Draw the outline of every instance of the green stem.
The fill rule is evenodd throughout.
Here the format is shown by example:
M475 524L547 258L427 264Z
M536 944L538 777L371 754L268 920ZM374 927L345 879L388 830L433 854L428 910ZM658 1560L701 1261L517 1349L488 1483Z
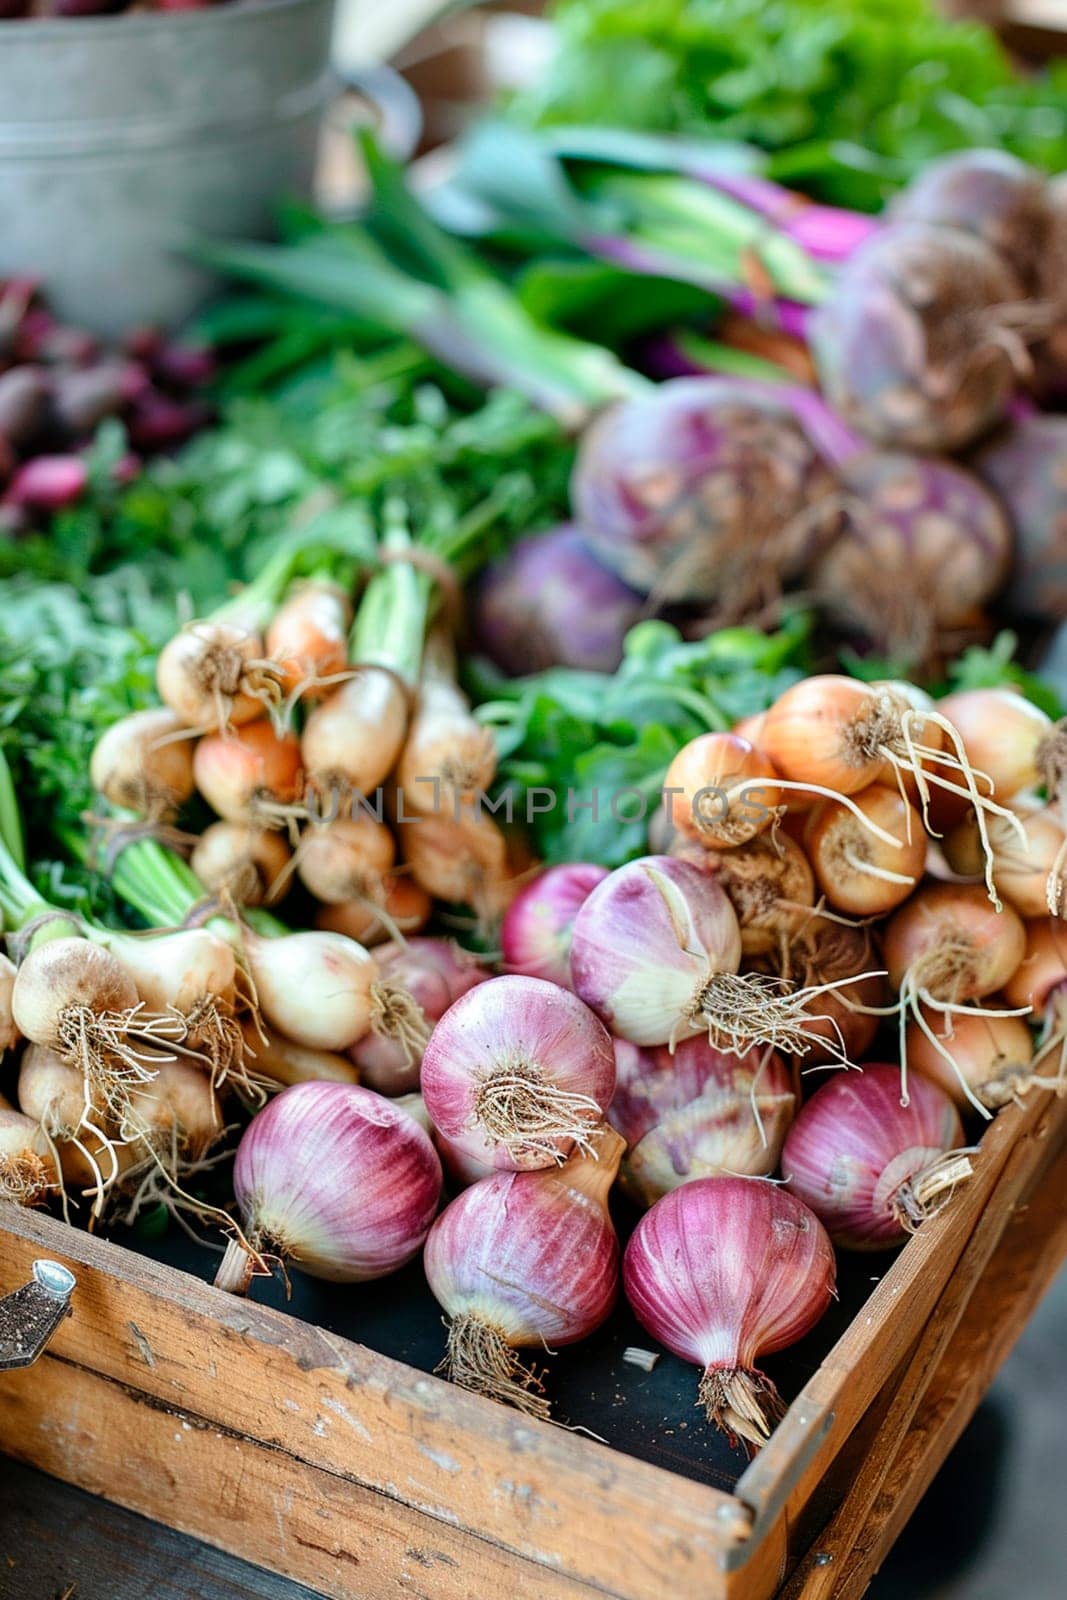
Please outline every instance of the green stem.
M13 778L6 758L0 749L0 839L19 869L24 871L26 863L24 839L20 812Z
M412 690L418 684L433 580L403 557L415 549L407 524L406 507L394 496L384 506L385 530L381 541L383 550L400 558L388 562L368 583L350 635L350 658L355 664L381 666L393 671Z

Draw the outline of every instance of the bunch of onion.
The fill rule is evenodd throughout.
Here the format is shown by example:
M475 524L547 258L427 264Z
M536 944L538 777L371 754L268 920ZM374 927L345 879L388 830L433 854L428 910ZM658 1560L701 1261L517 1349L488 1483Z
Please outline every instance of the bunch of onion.
M374 1006L373 986L380 980L376 962L364 947L344 935L318 930L289 933L268 912L248 910L240 928L220 917L212 917L207 929L234 945L251 1009L288 1040L306 1048L340 1052L356 1042L370 1027ZM111 873L115 892L155 927L179 925L202 910L202 888L191 871L173 851L153 840L140 838L122 848Z
M1040 1027L1038 1047L1034 1056L1035 1080L1037 1066L1047 1062L1055 1069L1043 1079L1060 1090L1067 1080L1067 928L1059 918L1034 919L1026 924L1024 955L1004 987L1003 996L1007 1004L1025 1011Z
M810 335L821 387L831 405L870 439L892 448L948 453L966 446L1004 418L1016 384L1032 370L1027 344L1046 331L1047 320L1027 298L1011 267L978 237L953 228L915 221L888 226L851 256L839 274L833 293L811 320Z
M336 1282L360 1282L388 1275L412 1259L423 1243L439 1203L442 1179L439 1160L427 1133L407 1111L370 1090L339 1082L304 1082L285 1089L254 1117L240 1140L234 1170L234 1188L244 1233L230 1241L214 1282L220 1287L242 1294L267 1256L293 1263L312 1276Z
M416 938L379 946L375 954L380 976L372 991L374 1007L369 1031L349 1051L363 1082L384 1095L403 1095L418 1087L423 1054L433 1027L453 1003L489 976L477 959L460 950L451 940L439 938Z
M614 1093L616 1069L611 1040L605 1028L576 995L542 979L508 975L479 984L457 999L433 1029L423 1057L420 1088L435 1128L469 1154L499 1169L537 1168L562 1163L575 1147L586 1152Z
M894 1065L868 1065L860 1071L834 1075L801 1109L786 1137L781 1168L791 1190L817 1214L836 1244L852 1249L869 1250L893 1247L948 1201L955 1189L972 1175L968 1152L962 1150L963 1130L953 1099L927 1077L915 1076L907 1104L901 1102L899 1069Z
M930 1013L925 1017L926 1027L910 1021L905 1035L909 1067L939 1085L964 1112L971 1107L961 1084L967 1084L982 1105L993 1111L1025 1094L1033 1081L1034 1042L1030 1029L1022 1017L989 1009L974 1017L963 1011L947 1016ZM930 1033L934 1033L936 1044L931 1042Z
M770 1049L754 1049L742 1057L721 1052L701 1038L683 1041L672 1054L666 1047L642 1048L622 1040L615 1040L616 1090L607 1113L610 1122L626 1141L627 1153L620 1170L623 1186L638 1202L648 1206L665 1193L691 1180L717 1174L764 1176L774 1172L796 1104L790 1075L782 1060Z
M754 386L718 377L667 381L646 397L623 401L604 413L583 435L572 481L572 505L592 553L632 588L662 600L714 603L739 616L778 592L781 582L805 570L812 552L838 519L833 478L787 407Z
M785 832L766 831L738 846L720 851L708 849L681 833L670 840L669 854L711 873L724 889L736 915L740 927L742 955L747 959L786 949L790 941L815 918L815 878L802 847Z
M994 909L981 886L928 883L892 915L884 934L884 955L890 981L897 991L901 1054L899 1089L903 1105L908 1105L908 1021L914 1021L953 1072L957 1065L928 1020L932 1012L948 1018L958 1015L979 1016L985 1008L977 1004L1009 985L1025 956L1026 934L1022 920L1010 906ZM990 1114L961 1074L959 1084L969 1103L985 1118Z
M997 818L990 820L988 831L993 854L992 878L998 891L1015 910L1027 918L1067 914L1067 837L1062 822L1052 809L1031 798L1016 795L1009 806L1022 825L1024 839L1021 843L1015 828ZM941 852L951 869L961 877L976 876L981 870L979 842L973 817L968 817L945 837Z
M818 1218L798 1199L770 1182L747 1178L711 1177L685 1183L656 1202L640 1221L624 1254L623 1279L626 1296L643 1327L675 1354L703 1369L698 1398L709 1419L735 1442L739 1437L755 1448L763 1443L785 1410L771 1381L755 1362L800 1340L823 1316L835 1291L835 1264L832 1246Z
M730 850L764 834L779 817L782 798L793 793L809 803L822 795L834 806L835 830L852 838L867 835L855 849L872 856L877 842L883 855L898 855L905 851L907 824L906 808L898 812L884 802L863 807L850 791L782 774L772 756L735 731L702 734L682 747L668 768L663 787L669 818L682 836L713 850ZM774 708L760 720L759 735L765 746L774 736L768 729ZM851 829L843 827L843 811L850 815ZM866 863L857 863L856 871L864 873ZM907 882L914 887L914 874Z
M992 879L992 854L986 831L987 818L997 815L1022 831L1018 821L989 791L996 781L975 759L955 721L953 708L946 701L937 710L910 686L893 682L869 684L841 676L815 675L788 688L767 712L760 727L761 750L787 780L830 793L831 799L857 807L856 796L872 785L915 786L924 823L928 823L931 795L941 792L974 808L986 863L986 880L992 902L1000 904ZM906 859L908 839L883 830L869 815L864 818L869 831L893 843Z
M576 917L570 960L575 991L617 1035L639 1045L673 1045L703 1033L716 1048L742 1056L759 1044L790 1053L806 1054L816 1036L811 1029L822 996L840 985L832 984L803 989L783 978L740 971L742 951L739 921L721 884L708 873L673 857L651 856L620 867L593 891ZM865 976L854 971L849 982Z
M307 666L306 687L316 688L324 665L329 674L337 670L336 655L316 639L322 618L313 607L303 611L303 628L288 619L282 601L302 566L328 558L332 572L343 572L342 587L350 590L361 560L370 554L373 543L367 530L362 530L362 550L354 556L343 551L351 542L347 528L343 538L324 532L322 523L302 528L284 542L252 582L208 616L189 623L176 634L159 654L155 678L161 700L190 732L222 732L260 718L300 692L301 684L292 682L294 673ZM278 656L269 652L264 633L277 617L273 643Z
M429 1287L450 1319L447 1352L439 1370L461 1386L506 1402L535 1417L550 1415L539 1375L521 1361L515 1351L525 1348L551 1349L589 1337L608 1317L617 1298L619 1246L608 1212L608 1198L623 1149L623 1140L610 1129L602 1129L591 1149L575 1155L560 1168L494 1174L466 1189L435 1221L425 1245L424 1264Z
M564 987L571 987L569 954L575 916L590 893L608 874L607 869L596 864L570 863L544 870L523 887L511 902L502 920L500 932L501 951L505 967L513 973L545 979Z

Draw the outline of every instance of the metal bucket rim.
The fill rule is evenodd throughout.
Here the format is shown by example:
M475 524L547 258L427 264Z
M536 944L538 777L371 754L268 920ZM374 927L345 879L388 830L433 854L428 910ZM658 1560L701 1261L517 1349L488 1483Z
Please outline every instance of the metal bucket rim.
M12 44L27 41L57 43L61 38L94 39L105 36L117 42L132 35L163 31L174 27L206 29L245 25L268 13L332 6L335 0L231 0L227 3L186 12L139 12L75 18L13 18L4 23L5 30L12 29Z

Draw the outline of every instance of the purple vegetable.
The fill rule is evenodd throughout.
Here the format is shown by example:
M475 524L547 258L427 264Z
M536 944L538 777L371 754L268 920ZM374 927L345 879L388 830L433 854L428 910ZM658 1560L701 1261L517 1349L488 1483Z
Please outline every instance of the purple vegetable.
M7 492L7 500L15 506L43 511L56 511L77 501L85 491L88 483L88 472L85 464L78 456L40 455L26 462L16 470Z
M571 487L573 509L594 554L629 584L662 600L716 603L720 619L743 616L776 591L779 581L799 574L837 519L833 477L788 409L771 390L749 382L715 378L667 381L651 396L618 404L595 420L582 439Z
M1067 415L1035 414L1018 418L969 459L971 467L1001 496L1014 526L1016 539L1015 562L1005 597L1008 606L1023 616L1061 623L1067 616Z
M47 0L47 14L58 17L74 18L116 13L125 9L130 0Z
M217 366L214 355L207 347L175 343L160 344L148 360L154 379L164 387L182 390L195 389L209 384L216 375ZM200 9L206 6L211 0L180 0L180 4L171 4L170 9Z
M592 556L579 530L571 524L525 538L486 573L475 595L474 622L481 646L502 670L516 677L558 665L611 673L620 664L625 633L640 619L642 600Z
M978 238L956 230L915 223L890 226L858 252L842 270L835 292L811 319L811 342L824 394L841 415L875 442L897 449L948 452L968 445L1004 418L1017 380L1032 370L1026 342L1041 330L1035 306L1024 303L1021 285L1001 259Z
M147 453L176 448L212 419L213 409L204 402L188 400L178 401L150 387L139 397L129 421L128 428L131 443L136 451Z
M1035 292L1052 222L1044 175L1008 152L995 149L972 149L948 155L931 163L894 202L890 214L895 221L938 225L959 229L979 237L1002 257L1028 292Z
M52 419L52 389L50 376L42 369L31 364L11 368L0 376L0 431L12 447L20 451L25 451L46 432Z
M69 436L76 438L92 433L106 417L117 415L144 393L148 385L148 380L142 369L134 363L120 360L107 360L94 366L60 373L56 377L54 385L56 415Z
M812 202L771 180L757 174L712 170L694 173L701 181L747 206L786 234L815 260L837 265L846 260L883 226L879 220L868 215Z
M812 441L839 476L843 494L844 526L839 536L819 554L810 571L810 582L822 605L841 626L901 666L931 666L981 620L981 607L995 595L1007 576L1012 550L1011 526L999 502L973 473L944 458L872 450L812 392L797 387L785 391Z

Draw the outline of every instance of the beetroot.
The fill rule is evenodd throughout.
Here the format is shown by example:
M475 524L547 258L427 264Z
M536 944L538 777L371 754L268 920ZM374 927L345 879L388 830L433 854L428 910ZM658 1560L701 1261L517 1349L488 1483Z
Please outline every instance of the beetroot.
M836 518L833 477L787 408L757 385L720 378L683 378L664 383L653 395L620 403L600 416L583 438L571 484L573 509L594 554L630 585L661 600L716 603L718 620L741 617L775 595L780 581L800 573Z
M1022 616L1061 623L1067 615L1067 415L1035 414L1020 416L971 457L970 466L1001 496L1014 526L1016 541L1015 560L1005 597L1008 606Z
M957 230L918 223L892 225L859 250L843 268L835 293L811 318L811 339L822 388L829 402L867 437L890 448L949 453L971 443L1005 417L1016 382L1032 370L1026 344L1042 330L1036 306L1024 303L1022 286L1006 264L979 238Z
M1047 245L1052 220L1044 175L1013 155L998 149L972 149L949 155L931 163L894 202L890 215L896 220L954 227L979 237L1002 257L1029 293L1037 293L1041 264Z
M559 665L612 673L622 660L624 635L641 617L642 599L594 558L577 527L566 525L524 538L485 574L475 594L474 621L480 646L505 673L519 677Z

